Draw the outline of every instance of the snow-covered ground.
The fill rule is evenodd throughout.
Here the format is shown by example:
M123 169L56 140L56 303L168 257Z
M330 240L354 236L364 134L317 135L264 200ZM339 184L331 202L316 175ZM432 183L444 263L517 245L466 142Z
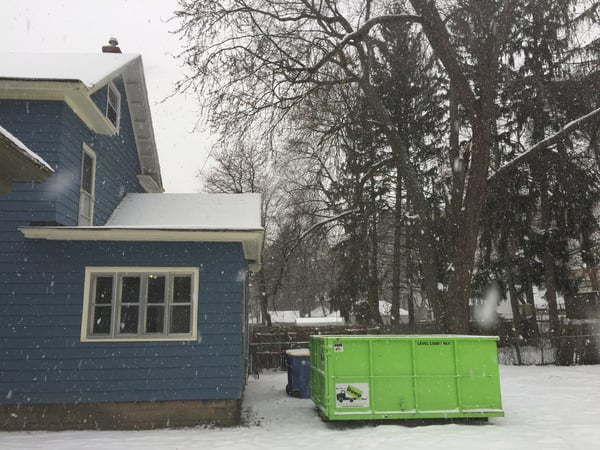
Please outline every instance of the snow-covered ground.
M67 432L36 432L0 433L0 449L56 450L123 450L251 449L256 450L270 449L297 450L310 448L331 449L437 449L585 449L600 448L600 366L557 367L553 366L501 366L501 383L505 418L492 418L488 423L431 424L425 425L379 424L359 423L344 425L323 422L317 415L311 400L303 400L287 397L284 390L287 379L285 373L262 374L259 380L250 378L244 400L244 406L248 424L242 427L219 429L203 428L171 430L107 432L97 431Z

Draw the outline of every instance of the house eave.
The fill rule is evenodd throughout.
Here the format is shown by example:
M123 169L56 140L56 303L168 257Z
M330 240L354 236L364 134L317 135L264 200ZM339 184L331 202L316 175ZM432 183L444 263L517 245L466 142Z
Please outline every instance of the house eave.
M153 177L149 175L137 175L138 181L146 193L160 193L164 192L163 186L158 185Z
M251 271L259 271L262 261L262 251L264 236L264 229L204 229L164 228L118 227L90 226L92 227L19 227L19 231L28 239L34 239L68 241L109 241L160 242L237 242L241 243L245 258Z
M116 130L92 100L88 89L81 81L73 80L56 81L52 80L1 79L0 98L12 100L35 100L64 101L85 124L91 130L98 134L105 135L116 135Z
M43 161L37 160L29 156L22 151L8 139L0 133L0 160L2 163L0 166L0 193L6 193L11 191L12 183L19 182L31 182L38 183L43 181L53 174L54 170Z

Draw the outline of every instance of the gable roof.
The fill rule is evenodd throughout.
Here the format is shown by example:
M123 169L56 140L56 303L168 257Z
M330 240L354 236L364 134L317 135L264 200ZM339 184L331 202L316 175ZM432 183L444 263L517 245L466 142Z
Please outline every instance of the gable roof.
M0 165L0 193L9 191L13 182L41 182L55 172L50 165L38 155L31 150L17 138L0 125L0 161L3 161Z
M86 54L42 53L8 53L1 55L3 63L0 72L0 78L22 80L69 81L79 81L84 84L86 88L93 91L102 86L121 73L123 66L135 60L140 55L132 54L100 53Z
M35 239L60 240L139 241L220 242L238 242L242 244L242 250L251 270L256 271L260 268L263 250L264 230L262 226L261 199L260 194L145 194L128 194L115 210L104 226L50 227L19 227L26 238Z
M61 100L66 102L88 127L98 134L112 135L116 132L108 120L91 99L92 94L120 75L124 83L142 174L139 178L141 184L149 192L162 192L163 188L141 56L132 54L97 53L91 54L73 54L1 53L0 58L0 98L21 99Z

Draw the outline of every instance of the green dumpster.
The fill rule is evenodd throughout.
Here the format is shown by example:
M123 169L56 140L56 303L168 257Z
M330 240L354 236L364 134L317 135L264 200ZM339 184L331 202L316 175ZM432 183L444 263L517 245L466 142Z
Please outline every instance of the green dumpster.
M326 420L398 419L423 418L483 418L503 416L500 389L496 337L485 336L430 335L390 336L376 335L358 336L310 336L310 395Z

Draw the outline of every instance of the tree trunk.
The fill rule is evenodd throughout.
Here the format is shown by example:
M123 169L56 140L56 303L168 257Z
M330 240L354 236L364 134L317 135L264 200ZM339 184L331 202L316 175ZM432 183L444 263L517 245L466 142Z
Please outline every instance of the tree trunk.
M455 251L450 257L451 266L447 291L439 294L446 294L448 312L447 317L442 317L442 321L447 331L458 333L465 333L469 331L469 308L470 290L480 228L480 221L487 188L487 178L495 119L496 82L500 50L509 32L513 9L513 1L505 2L501 10L496 10L497 2L478 2L475 9L471 11L476 19L473 24L478 30L481 41L476 47L477 66L480 70L476 73L478 93L475 94L460 62L443 19L440 15L435 2L427 0L410 0L411 5L421 17L421 25L432 47L444 66L452 83L452 90L471 121L472 139L471 162L466 179L468 183L465 190L456 227L455 236L448 236L448 242L455 243Z
M528 274L526 284L526 301L530 306L532 311L531 315L528 319L530 326L530 328L536 338L539 336L539 327L537 319L537 312L533 290L533 284L529 275Z
M507 278L511 308L513 316L513 336L520 339L522 335L522 319L520 311L520 303L518 298L518 294L515 286L513 278L510 273Z
M600 170L600 126L591 132L590 143L589 145L593 152L597 166Z
M511 267L507 272L507 276L506 280L508 285L511 308L513 319L513 337L517 339L521 338L523 334L523 323L521 315L520 303L518 297L517 290L515 286L514 277L512 272L513 268ZM509 239L508 246L508 254L511 259L515 254L515 245L513 241Z
M392 274L392 286L391 311L390 324L394 327L398 327L400 323L400 300L401 278L401 273L400 266L402 254L402 235L402 218L403 214L402 209L402 180L399 169L397 170L396 181L396 192L394 218L394 232L393 251Z
M586 270L590 279L590 283L593 291L595 292L599 292L600 290L600 280L598 279L598 275L595 267L588 267L584 270Z
M414 334L416 327L415 312L414 293L412 283L412 277L410 274L409 277L408 293L407 304L408 315L409 327L409 331Z
M544 267L544 275L546 290L545 296L548 306L548 311L550 323L550 331L552 336L558 336L559 330L559 324L556 289L556 285L554 263L554 259L550 245L551 234L552 218L549 200L549 186L547 169L542 161L540 166L536 166L536 174L539 180L540 187L541 228L544 235L544 239L542 260ZM532 137L534 142L540 142L545 138L546 118L544 110L545 104L544 98L545 94L544 87L544 71L541 61L537 61L533 69L533 78L535 93L533 116L533 130ZM534 24L540 24L540 18L534 13Z
M413 288L415 267L413 259L413 244L414 240L411 231L407 229L406 258L406 283L408 287L408 293L407 304L409 327L410 332L414 333L416 329L415 306L414 292ZM424 305L422 302L422 308Z
M377 223L377 215L376 208L373 209L370 215L371 217L370 237L369 241L370 245L368 255L369 253L368 287L368 297L371 313L371 317L375 324L382 325L383 321L379 309L378 257L378 238L377 234L378 230ZM376 205L376 195L374 191L373 183L371 183L370 196L372 205Z
M559 333L559 322L556 287L554 263L554 258L550 246L551 220L551 214L548 195L548 185L546 172L540 169L541 180L540 189L541 211L541 223L544 234L543 262L544 266L544 274L546 291L545 296L548 306L548 311L550 323L550 329L552 336L556 337Z
M547 247L544 250L544 270L546 289L545 297L548 304L548 309L550 324L550 331L553 336L558 336L560 331L560 324L558 312L557 298L554 265L554 259L552 253Z
M259 291L261 314L262 324L270 327L272 324L270 315L268 311L268 299L266 281L263 269L257 273L257 282Z
M521 335L522 324L517 291L515 287L512 275L508 274L508 280L509 294L512 312L513 313L512 330L513 345L515 350L518 366L522 365L522 360L520 346L522 334Z
M487 110L482 112L478 122L473 124L473 146L469 182L466 190L464 202L459 219L459 228L460 232L456 238L456 250L451 261L453 273L449 280L448 293L447 299L449 312L448 332L457 333L469 333L469 302L471 291L471 284L479 235L482 210L487 188L487 174L491 144L490 126L492 104L488 105Z

